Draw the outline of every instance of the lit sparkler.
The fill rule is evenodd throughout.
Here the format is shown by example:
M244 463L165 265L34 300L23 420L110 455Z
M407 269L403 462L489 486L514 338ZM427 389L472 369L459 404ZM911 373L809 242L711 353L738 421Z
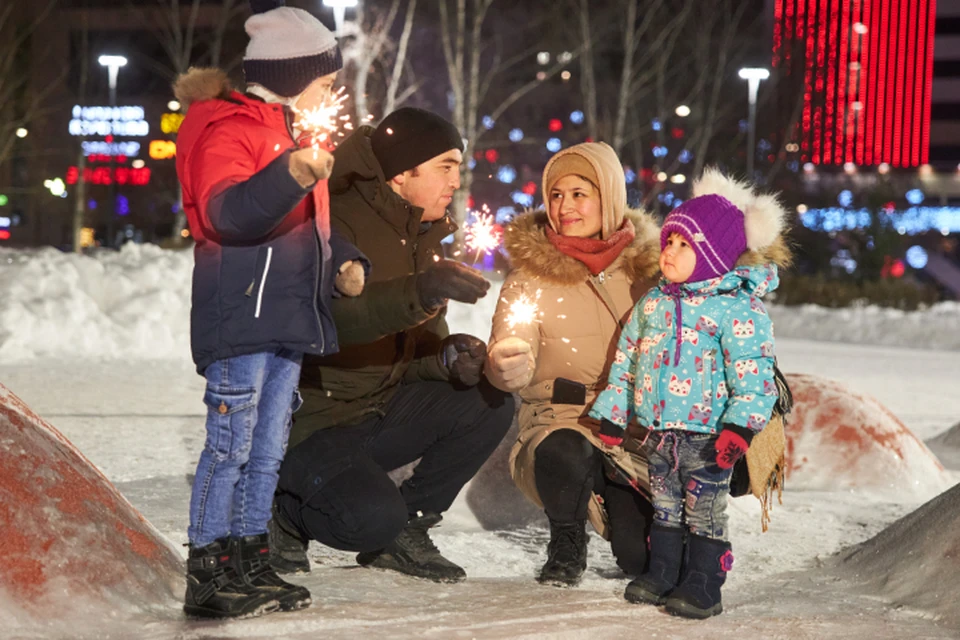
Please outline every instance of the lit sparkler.
M502 233L497 227L494 217L485 204L482 213L475 213L475 222L465 226L465 246L471 251L476 251L474 262L479 258L481 253L488 255L501 245Z
M524 325L539 322L540 311L537 302L539 299L541 291L537 290L536 294L532 298L523 293L510 304L506 321L509 328L513 329L518 325Z
M349 97L345 92L345 87L341 87L333 93L328 101L318 107L301 110L294 109L297 119L297 127L303 131L307 137L312 148L320 149L322 144L327 143L336 147L335 138L342 138L345 134L339 129L353 130L349 115L339 115L345 107L345 102Z

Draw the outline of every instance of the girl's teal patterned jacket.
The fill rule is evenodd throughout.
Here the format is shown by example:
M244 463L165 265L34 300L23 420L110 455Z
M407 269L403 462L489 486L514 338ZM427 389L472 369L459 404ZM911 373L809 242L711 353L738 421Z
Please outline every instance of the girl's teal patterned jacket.
M636 305L621 335L606 389L597 398L589 415L597 419L606 419L624 428L634 416L641 425L654 430L678 429L703 433L718 433L724 424L733 424L759 432L766 425L778 396L774 378L774 340L772 323L760 298L779 284L776 265L738 267L723 276L696 283L674 284L664 279Z

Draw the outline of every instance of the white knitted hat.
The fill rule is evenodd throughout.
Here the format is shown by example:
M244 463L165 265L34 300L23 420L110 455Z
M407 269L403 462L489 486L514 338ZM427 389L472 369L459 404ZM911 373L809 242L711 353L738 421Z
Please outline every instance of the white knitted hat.
M245 23L245 29L250 38L243 61L243 67L247 83L260 84L277 95L291 97L301 93L317 78L339 71L343 65L341 53L334 35L321 22L308 12L300 9L283 6L283 1L251 0L250 4L254 13Z

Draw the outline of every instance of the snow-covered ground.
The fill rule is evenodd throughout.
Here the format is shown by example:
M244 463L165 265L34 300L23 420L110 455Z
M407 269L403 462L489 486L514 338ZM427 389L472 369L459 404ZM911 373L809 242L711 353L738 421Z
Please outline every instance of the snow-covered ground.
M675 619L653 608L631 605L621 598L627 579L618 571L605 543L592 538L587 576L578 588L562 590L538 585L533 578L545 557L547 532L542 523L484 531L467 495L503 490L483 476L460 497L434 536L444 553L465 567L471 579L460 585L441 585L356 567L351 555L312 545L313 572L294 579L311 589L315 603L305 611L227 623L185 622L175 601L161 614L144 610L90 611L89 618L71 620L68 634L55 625L0 636L23 638L360 638L376 634L391 638L855 638L959 638L960 630L952 619L935 620L934 613L889 602L823 565L843 548L866 540L932 497L894 491L801 491L787 487L783 504L774 508L770 531L761 534L758 505L751 497L733 500L729 511L736 562L724 592L725 614L701 623ZM189 255L136 247L95 261L52 252L0 252L0 380L72 441L164 535L177 545L184 543L190 480L203 439L202 382L187 359L185 318L189 302ZM924 441L942 434L960 419L960 337L960 309L939 306L922 319L907 314L897 324L902 334L883 324L886 312L841 316L814 310L775 309L780 366L786 371L836 378L855 391L874 395ZM451 329L487 335L492 304L451 309ZM860 323L861 334L879 343L939 347L932 349L855 345L823 340L846 335L850 322ZM798 335L816 340L788 338L781 326L783 314L807 314L810 326L797 325ZM516 496L503 495L501 521L510 521Z

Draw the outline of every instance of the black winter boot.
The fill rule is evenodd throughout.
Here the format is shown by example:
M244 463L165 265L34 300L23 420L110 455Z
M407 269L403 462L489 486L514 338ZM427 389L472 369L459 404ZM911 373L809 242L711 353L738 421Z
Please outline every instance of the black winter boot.
M287 611L294 610L306 607L311 603L311 595L305 587L289 583L280 578L269 563L270 553L268 533L241 537L238 542L238 551L239 567L244 579L255 587L271 595L278 600L281 611Z
M278 610L280 606L275 594L258 589L245 580L238 570L236 540L223 538L203 547L190 547L187 563L186 589L184 611L189 616L207 618L241 618L254 617Z
M310 564L307 554L308 540L303 538L296 529L283 515L277 508L277 503L275 498L271 509L272 517L268 524L268 529L270 552L269 562L276 572L282 574L305 573L310 571Z
M361 566L392 570L413 576L424 578L443 583L451 583L463 581L466 577L465 570L443 557L428 535L428 529L438 524L443 519L440 514L419 512L417 516L412 517L397 538L385 548L375 552L363 552L357 555L357 561Z
M587 547L588 537L585 528L585 521L567 522L560 522L550 519L551 539L547 547L548 558L541 570L538 580L541 583L564 587L573 586L578 584L586 568Z
M723 610L721 600L721 588L725 581L727 573L732 567L733 557L731 546L728 542L708 538L697 535L690 535L688 542L688 557L683 580L666 601L666 609L670 614L684 617L701 619L720 614Z
M684 529L676 527L670 527L654 524L650 532L650 561L648 571L629 583L623 595L629 602L661 605L669 593L675 589L679 580L684 549Z

